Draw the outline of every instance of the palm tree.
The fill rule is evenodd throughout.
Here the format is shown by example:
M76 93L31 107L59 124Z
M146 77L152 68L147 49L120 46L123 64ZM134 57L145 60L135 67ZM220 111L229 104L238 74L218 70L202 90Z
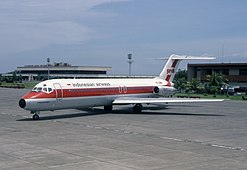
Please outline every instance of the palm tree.
M185 70L179 70L175 75L173 82L174 83L174 87L178 90L179 90L180 93L184 90L186 89L187 79L187 71Z
M228 83L228 80L220 73L213 72L212 75L207 75L207 81L208 81L210 86L213 86L220 87L225 84Z
M200 81L196 78L193 78L191 82L190 81L191 89L192 90L197 90L199 85L200 85Z
M214 94L215 93L217 92L216 88L217 89L219 90L224 84L228 83L228 79L225 78L224 75L223 75L220 73L213 72L212 75L207 75L207 80L209 83L210 89L212 89Z
M203 93L205 89L205 88L201 82L196 78L193 78L191 82L189 82L190 86L190 90L193 90L197 93Z
M177 79L174 79L173 83L174 81L174 86L178 91L179 89L180 94L182 91L183 90L185 90L187 81L186 80L185 78L181 78Z

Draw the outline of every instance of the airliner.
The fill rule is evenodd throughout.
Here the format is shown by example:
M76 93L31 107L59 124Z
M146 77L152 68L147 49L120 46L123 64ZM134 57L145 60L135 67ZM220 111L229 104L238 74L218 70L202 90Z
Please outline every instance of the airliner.
M175 103L198 102L210 102L223 101L219 99L192 99L170 98L176 90L173 86L172 82L179 64L182 60L195 60L199 59L210 60L215 58L209 57L199 57L173 54L168 59L163 69L158 77L142 79L134 78L126 78L86 79L53 79L44 81L39 83L28 93L23 96L19 101L19 106L24 109L30 111L33 116L33 120L38 120L40 119L39 115L41 111L51 111L65 109L80 109L100 106L104 106L104 110L109 111L113 110L113 105L120 105L129 104L133 105L133 112L139 113L142 112L143 104Z

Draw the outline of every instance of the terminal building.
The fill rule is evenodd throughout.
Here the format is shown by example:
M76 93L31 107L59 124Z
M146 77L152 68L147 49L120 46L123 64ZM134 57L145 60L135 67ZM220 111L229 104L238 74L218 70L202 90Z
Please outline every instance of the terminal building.
M73 66L67 63L59 62L61 63L57 63L46 65L26 65L21 67L17 67L16 71L15 71L17 75L21 75L23 81L38 81L47 79L49 73L49 78L83 78L90 77L88 78L95 77L101 77L106 76L107 72L111 70L111 67L107 67L89 66Z
M187 65L188 77L189 82L190 80L191 82L192 78L196 78L201 81L206 81L206 76L212 74L212 72L215 72L223 74L229 81L229 85L232 86L240 86L247 87L247 63L211 63L207 64L189 64Z

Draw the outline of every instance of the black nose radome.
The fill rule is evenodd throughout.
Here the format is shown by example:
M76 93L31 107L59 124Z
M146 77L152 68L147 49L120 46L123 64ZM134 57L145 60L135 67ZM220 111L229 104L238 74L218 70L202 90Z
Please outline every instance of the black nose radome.
M20 99L19 101L19 105L21 108L25 108L26 104L25 100L24 99Z

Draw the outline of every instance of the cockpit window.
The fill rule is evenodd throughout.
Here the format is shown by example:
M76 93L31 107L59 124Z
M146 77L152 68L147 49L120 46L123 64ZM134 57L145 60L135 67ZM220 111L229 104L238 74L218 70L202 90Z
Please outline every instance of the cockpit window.
M37 92L41 92L42 91L42 87L38 87L37 90Z
M36 92L37 88L38 87L35 87L31 90L34 92Z
M34 87L32 90L32 92L42 92L49 93L53 91L52 88L48 87L42 87L44 88L40 87Z

